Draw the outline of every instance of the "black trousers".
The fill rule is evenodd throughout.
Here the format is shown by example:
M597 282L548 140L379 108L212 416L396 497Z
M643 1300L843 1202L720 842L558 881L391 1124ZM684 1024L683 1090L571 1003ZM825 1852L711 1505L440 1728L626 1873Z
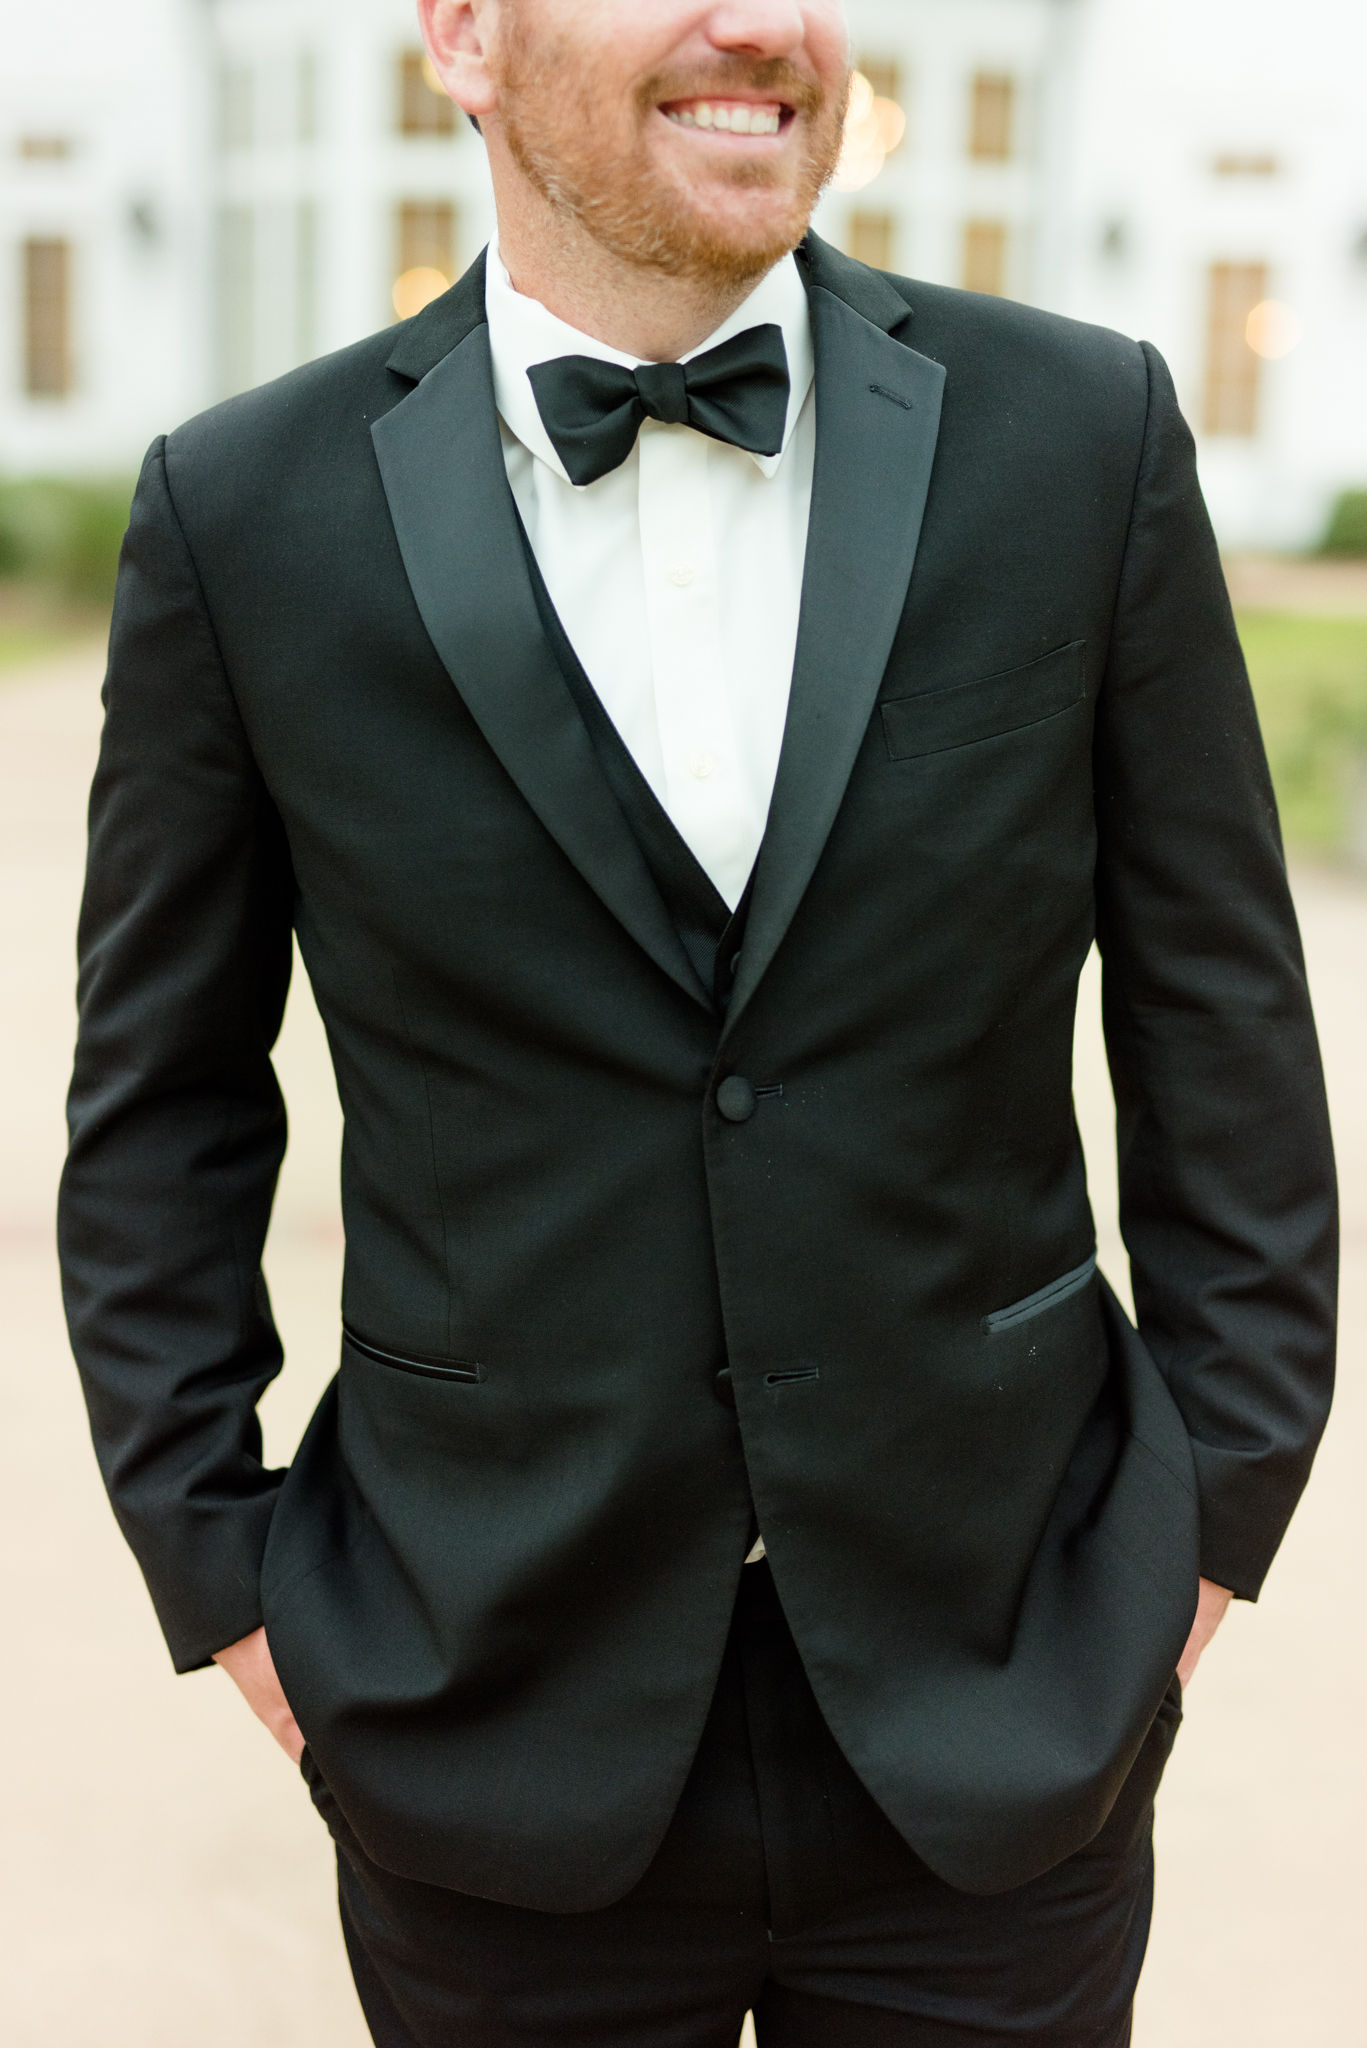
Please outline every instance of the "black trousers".
M663 1846L640 1884L615 1906L581 1915L538 1914L399 1878L375 1865L358 1845L306 1753L304 1773L338 1844L340 1907L358 1992L378 2048L736 2048L745 2012L753 2008L761 2048L1123 2048L1151 1920L1153 1798L1182 1714L1176 1681L1102 1835L1068 1862L1014 1892L981 1899L955 1890L931 1873L894 1830L843 1757L819 1713L765 1565L746 1567L720 1680L696 1761Z

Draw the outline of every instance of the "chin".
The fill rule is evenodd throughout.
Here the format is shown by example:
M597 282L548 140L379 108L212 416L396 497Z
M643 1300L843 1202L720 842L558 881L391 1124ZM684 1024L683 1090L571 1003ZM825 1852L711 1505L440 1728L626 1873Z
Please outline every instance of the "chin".
M791 192L760 193L752 188L708 197L680 193L676 218L681 246L691 246L704 258L703 267L714 267L705 258L737 272L765 270L796 246L808 229L809 212Z

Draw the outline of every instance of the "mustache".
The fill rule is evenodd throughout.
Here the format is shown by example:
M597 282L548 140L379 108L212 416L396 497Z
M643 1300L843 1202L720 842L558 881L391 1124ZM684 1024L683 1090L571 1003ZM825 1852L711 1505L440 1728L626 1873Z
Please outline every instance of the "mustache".
M637 91L637 103L643 112L678 100L722 98L743 89L780 101L799 115L813 116L825 107L829 96L787 58L749 59L737 55L720 57L717 62L702 69L658 72L643 82Z

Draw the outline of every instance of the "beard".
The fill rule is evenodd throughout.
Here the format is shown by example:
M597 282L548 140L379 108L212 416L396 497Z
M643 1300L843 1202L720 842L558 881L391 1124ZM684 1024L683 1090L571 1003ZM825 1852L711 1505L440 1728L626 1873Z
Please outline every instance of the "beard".
M586 69L582 50L555 34L533 34L523 7L509 10L499 66L500 118L509 153L520 171L558 214L573 220L612 255L660 274L729 286L759 279L801 241L820 193L833 174L841 148L848 87L837 97L825 93L787 61L721 57L703 73L658 74L640 83L615 124L603 122L604 109L621 105L621 82L612 77L610 56ZM647 129L661 104L689 98L723 98L744 88L787 104L802 127L802 148L796 164L739 157L730 168L712 169L698 194L681 179L672 179L652 160Z

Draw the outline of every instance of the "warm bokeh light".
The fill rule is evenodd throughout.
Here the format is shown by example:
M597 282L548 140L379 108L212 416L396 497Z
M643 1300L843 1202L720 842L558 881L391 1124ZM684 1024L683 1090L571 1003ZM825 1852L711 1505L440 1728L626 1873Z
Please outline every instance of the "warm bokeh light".
M429 89L435 94L447 97L446 89L429 55L424 55L422 62L422 72L423 78Z
M876 95L868 79L859 71L852 76L850 101L845 123L844 144L833 182L838 191L857 191L870 183L882 169L885 160L902 142L906 128L906 114L896 102Z
M410 319L450 288L452 280L439 270L428 267L416 267L405 272L398 278L393 289L393 304L400 319Z
M1254 307L1248 318L1246 332L1249 347L1259 356L1268 360L1278 360L1287 356L1296 348L1304 337L1303 322L1289 306L1272 300L1266 300Z
M900 146L906 131L906 116L903 110L897 103L882 97L875 97L872 103L871 115L880 144L885 154L891 154Z

